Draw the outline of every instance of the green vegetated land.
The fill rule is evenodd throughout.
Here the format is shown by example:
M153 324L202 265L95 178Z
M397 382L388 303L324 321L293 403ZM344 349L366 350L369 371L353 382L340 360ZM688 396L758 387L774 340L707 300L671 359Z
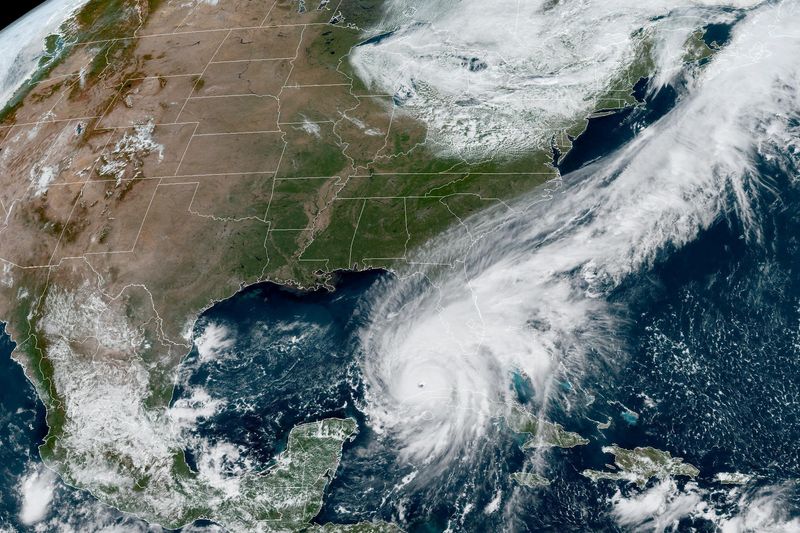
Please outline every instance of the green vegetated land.
M696 477L701 472L694 466L685 462L682 458L674 457L668 452L649 447L641 447L632 449L626 449L615 445L603 447L603 452L614 455L614 464L615 470L602 471L598 470L585 470L581 473L594 481L603 479L624 481L637 484L642 488L652 477L663 478L671 476L684 476L692 478Z
M475 213L517 197L557 177L552 148L531 149L528 153L482 161L469 161L439 156L424 127L414 122L398 106L394 115L395 122L386 137L384 149L373 159L350 161L354 165L341 167L335 144L349 157L350 145L359 140L346 137L346 120L339 121L325 143L317 143L318 152L314 157L308 156L301 172L293 174L317 177L334 176L335 180L313 179L290 183L280 182L276 187L269 218L274 227L267 242L271 264L269 269L276 277L304 284L317 282L333 270L340 269L399 266L407 261L415 248ZM640 45L630 66L615 79L604 96L599 98L594 112L607 113L639 104L632 95L633 86L652 71L651 45L646 36L640 36ZM321 35L311 48L327 66L348 77L352 94L369 93L347 64L347 53L363 38L359 31L349 28L337 28ZM553 143L562 155L569 151L573 140L585 130L588 118L578 117L572 125L553 133ZM366 5L348 4L344 14L347 20L370 21L376 3ZM336 191L319 210L303 208L303 202L316 196L324 185Z
M439 158L428 140L426 130L417 123L406 127L392 128L386 140L386 150L378 157L364 164L355 175L339 176L337 186L340 190L327 209L328 224L315 229L311 241L297 242L297 234L272 232L271 244L280 264L293 263L292 275L301 280L314 273L350 268L393 267L406 261L413 249L473 214L530 191L559 175L554 167L552 149L533 149L527 154L478 162ZM635 37L638 45L628 66L609 85L606 92L598 98L593 112L588 117L577 117L574 123L553 134L553 146L563 155L571 149L572 143L585 129L592 114L609 114L640 103L633 96L633 87L654 71L653 46L650 36L643 32ZM346 54L360 39L359 32L339 31L321 37L314 49L325 50L321 57L338 58L338 70L350 77L353 92L367 91L347 64ZM687 63L702 64L713 51L703 43L701 28L685 44ZM368 21L371 6L357 8L350 4L351 11ZM333 167L320 165L317 169L307 169L310 175L324 174ZM299 255L292 256L288 249L299 246L303 249ZM307 222L298 217L292 224ZM314 182L303 185L313 188Z
M37 84L48 77L70 54L75 53L83 43L97 43L91 45L93 58L84 75L83 83L72 90L76 91L85 90L94 83L106 68L115 64L123 64L129 56L135 43L134 40L120 40L120 38L132 35L142 22L141 17L145 17L160 5L163 0L90 0L77 11L74 17L62 24L57 33L45 37L44 52L34 73L24 82L0 111L0 124L13 122L15 114L24 104L25 99ZM61 84L51 86L49 90L54 93L70 80L65 79Z
M439 156L424 127L396 108L392 114L391 99L356 98L371 91L358 80L346 60L350 50L363 38L362 30L379 17L382 2L343 2L334 24L327 26L309 46L306 67L334 72L348 82L342 90L332 88L324 98L341 99L338 112L382 123L385 134L368 147L354 120L338 116L309 136L288 128L283 136L287 147L275 177L264 182L271 192L244 197L233 203L241 205L251 201L266 212L265 220L257 219L252 227L229 231L224 245L231 272L210 271L208 275L240 279L271 279L303 285L321 283L332 270L349 268L394 267L407 261L419 246L473 214L519 196L558 176L550 147L487 161L467 161ZM387 524L313 525L326 485L336 470L342 446L356 430L353 422L322 421L316 426L298 426L289 437L288 452L276 459L276 466L265 475L243 481L246 500L263 498L256 514L245 520L241 503L226 502L212 509L206 501L220 496L209 487L202 487L180 451L173 456L168 480L139 475L130 494L122 495L107 487L106 497L132 513L148 509L144 497L158 488L177 488L193 504L181 509L175 520L221 515L244 531L255 523L274 521L275 527L329 531L393 531ZM2 120L10 125L34 86L77 50L74 43L91 42L92 57L82 84L75 84L73 91L85 91L99 81L103 72L126 64L134 50L136 39L127 39L160 4L160 0L91 0L55 36L47 37L46 53L36 74L22 87L2 113ZM47 407L48 436L40 453L53 463L69 461L68 451L57 446L64 433L66 412L48 355L51 351L28 304L20 304L13 322L32 334L20 347L39 393ZM595 111L607 112L637 104L631 95L633 85L652 70L651 50L645 38L634 62L600 101ZM585 445L585 439L555 424L518 412L516 431L530 435L523 448L566 447ZM162 385L143 408L156 410L169 404L173 372L183 355L181 346L173 345L160 361L144 359L151 370L150 382ZM588 119L576 116L575 123L553 134L555 144L563 155L585 128ZM699 62L708 55L698 36L691 40L690 59ZM150 301L144 297L141 302L130 301L131 317L143 317ZM296 483L297 465L314 466L315 477ZM546 480L520 473L514 479L525 486L541 486ZM220 295L197 294L193 307L200 309ZM166 344L148 342L154 354ZM51 284L49 278L40 294L43 301ZM274 499L280 492L294 501ZM381 122L389 114L393 120Z
M508 425L514 432L528 435L522 446L523 451L538 448L569 448L586 445L589 441L578 433L567 431L561 424L542 419L520 407L515 407L507 418Z

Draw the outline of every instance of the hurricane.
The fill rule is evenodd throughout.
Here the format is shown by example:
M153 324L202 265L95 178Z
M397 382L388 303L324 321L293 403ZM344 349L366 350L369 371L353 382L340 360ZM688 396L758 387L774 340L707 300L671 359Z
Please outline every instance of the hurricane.
M383 0L379 2L316 2L52 0L0 33L0 96L9 101L0 135L5 221L0 296L0 421L0 531L352 531L384 533L500 531L800 531L800 180L800 3L796 0ZM108 175L107 155L144 127L151 144L118 162L125 178ZM32 167L51 159L60 165L45 191L29 187Z
M402 459L438 472L478 450L492 422L514 403L512 377L520 373L532 381L539 405L545 410L556 373L579 378L586 365L619 355L622 341L614 333L627 316L611 296L633 274L645 273L666 254L684 247L714 223L732 216L744 222L742 238L757 247L762 238L757 205L771 188L755 169L757 161L781 158L787 166L797 165L798 99L800 40L796 25L798 4L790 2L770 2L747 11L733 29L729 42L705 68L665 80L681 87L674 106L660 119L643 126L636 137L615 152L546 185L546 189L512 204L480 214L432 242L415 259L413 271L401 273L372 293L371 322L360 332L363 348L362 369L368 390L367 411L371 425L398 442ZM446 266L453 255L460 257L452 267ZM675 59L665 56L663 66Z

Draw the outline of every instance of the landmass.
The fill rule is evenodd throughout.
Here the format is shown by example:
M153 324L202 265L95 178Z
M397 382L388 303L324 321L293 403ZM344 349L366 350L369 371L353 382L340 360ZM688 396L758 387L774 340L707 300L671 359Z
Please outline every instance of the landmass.
M200 502L219 502L218 508L208 510L207 516L212 516L226 528L239 531L264 531L298 530L309 525L311 521L319 512L322 506L324 490L338 466L344 442L355 434L357 426L353 419L328 419L297 426L290 431L286 450L276 457L274 466L262 474L246 475L241 481L236 499L230 494L222 494L213 487L191 488L194 492L203 492ZM371 526L364 525L364 531L379 531Z
M743 485L748 483L753 477L752 475L736 472L720 472L714 475L714 480L719 483L725 485Z
M668 452L649 447L638 447L631 450L612 445L603 447L603 453L614 454L614 465L608 467L616 470L601 471L589 469L582 472L583 475L596 482L601 479L614 480L619 480L643 486L653 477L664 478L671 476L685 476L693 478L699 475L699 469L678 457L674 457Z
M360 533L379 533L401 531L395 526L381 522L369 522L346 525L339 524L315 525L310 523L322 508L324 491L338 467L344 442L355 434L357 427L355 420L349 419L328 419L297 426L291 430L288 440L287 449L275 458L275 465L263 474L248 474L242 479L240 489L236 495L214 493L201 495L205 502L219 502L217 509L212 508L208 514L228 529L235 531L297 531L306 529L314 531L352 531Z
M392 98L361 83L346 61L350 50L364 41L364 30L382 14L380 1L329 3L278 1L165 2L161 0L90 0L46 43L47 51L37 73L21 87L0 117L0 316L18 346L14 354L46 407L48 432L40 451L43 460L70 484L90 491L101 500L157 523L176 528L202 516L236 530L287 528L363 531L373 527L393 530L386 524L311 525L330 477L335 473L342 446L354 429L351 421L326 420L291 430L288 449L267 474L243 474L229 493L191 469L184 454L185 439L175 427L169 411L177 367L193 345L193 324L201 312L247 285L266 280L302 287L326 285L335 269L393 268L413 261L412 251L446 228L459 226L469 235L468 215L494 205L511 210L506 201L557 177L551 145L509 158L476 161L440 157L425 127ZM646 71L649 49L644 43L633 65L610 87L592 113L633 105L631 89ZM583 445L587 439L532 416L521 431L532 435L526 447ZM551 132L562 155L586 126L588 113ZM314 474L299 485L291 483L300 465Z
M519 407L515 407L507 418L509 426L515 433L526 433L531 436L522 445L523 450L535 448L546 448L550 447L569 448L588 444L589 440L576 433L565 430L560 424L545 420Z
M613 419L609 416L605 422L594 421L598 430L605 430L611 427L611 426Z
M544 477L534 473L528 473L518 472L511 475L512 479L517 483L528 488L536 488L550 485L550 481L545 478Z
M388 523L371 522L369 523L347 524L334 524L314 525L304 531L324 533L400 533L402 530L395 525Z

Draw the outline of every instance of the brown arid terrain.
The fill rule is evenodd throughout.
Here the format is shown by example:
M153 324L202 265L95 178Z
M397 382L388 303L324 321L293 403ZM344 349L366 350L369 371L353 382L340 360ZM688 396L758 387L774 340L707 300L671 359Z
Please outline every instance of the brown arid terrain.
M18 346L15 355L47 408L49 432L41 455L65 480L122 509L174 528L204 516L237 530L304 529L315 513L292 514L279 506L284 488L269 487L270 476L242 481L241 492L231 496L203 481L185 463L176 425L167 415L177 365L192 347L193 325L200 311L261 279L306 286L325 283L331 270L347 268L390 267L407 260L412 249L469 214L511 198L557 176L548 150L512 162L443 160L428 148L426 129L395 105L391 95L374 93L353 77L346 56L362 37L362 29L377 13L379 3L232 0L177 2L146 0L92 0L77 17L88 39L71 43L64 57L3 115L0 137L0 315ZM307 487L307 501L320 502L327 474L337 463L335 444L331 461ZM583 119L557 137L563 151L584 126ZM353 429L333 429L339 449ZM392 528L384 524L361 525L359 530ZM635 75L623 85L627 95Z

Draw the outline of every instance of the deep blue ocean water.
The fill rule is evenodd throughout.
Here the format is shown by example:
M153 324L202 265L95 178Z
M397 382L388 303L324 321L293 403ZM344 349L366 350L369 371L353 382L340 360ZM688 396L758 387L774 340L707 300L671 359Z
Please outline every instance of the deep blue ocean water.
M737 216L730 212L685 248L665 251L654 269L631 278L610 297L625 312L617 357L592 361L582 383L563 382L551 418L591 439L588 446L548 452L548 488L523 493L511 522L517 531L620 530L609 513L609 500L619 489L615 483L594 484L578 473L585 468L602 469L611 459L600 447L613 443L627 447L652 446L682 457L702 471L696 484L721 513L735 505L711 478L719 471L742 471L757 477L745 491L753 493L766 486L785 485L786 513L797 516L800 498L792 480L800 477L800 272L800 218L800 193L790 177L764 160L759 170L776 192L750 191L758 199L763 241L748 240ZM227 329L233 345L206 361L194 349L183 364L175 401L189 396L196 387L227 403L214 417L198 422L197 435L206 443L225 441L240 446L249 463L264 468L284 447L289 430L298 423L333 416L352 416L359 421L359 435L345 446L342 463L328 489L319 522L353 522L368 519L398 519L396 495L402 494L404 515L411 531L441 531L465 508L458 495L466 489L475 508L458 527L471 531L492 531L507 523L501 512L488 515L480 512L500 490L506 495L513 489L508 474L519 469L526 458L519 449L520 439L499 425L491 436L493 453L484 454L481 464L453 468L431 488L401 494L393 489L412 469L396 463L390 442L375 437L358 409L363 393L356 366L359 350L355 334L365 320L364 309L370 288L389 272L342 273L335 280L336 291L302 292L268 283L256 285L209 309L198 322L198 332L211 323ZM8 357L12 346L4 335L0 339L0 524L20 528L18 487L21 477L38 463L36 447L44 432L42 408L18 366ZM640 86L644 106L594 120L559 166L566 173L609 153L674 106L677 93L669 90L647 96ZM106 508L81 515L77 509L98 507L89 496L60 485L51 512L87 528L99 522L141 529L143 524ZM678 530L713 531L711 523L702 519L684 519ZM529 384L521 376L513 383L522 401L529 395ZM189 445L186 452L190 462L202 451ZM559 410L558 404L583 405L582 410ZM609 420L612 426L602 431L596 424Z
M0 532L25 531L63 531L96 531L106 527L112 530L138 532L160 531L160 528L152 528L142 521L100 503L87 493L67 486L45 470L39 457L38 448L47 432L44 405L37 399L34 389L25 377L21 367L10 358L14 345L6 333L4 324L0 323ZM52 497L44 518L34 525L27 525L21 522L22 494L20 488L23 479L35 472L43 473L51 479Z
M520 531L561 530L565 528L618 529L608 512L616 483L593 484L578 473L585 468L601 469L611 458L600 450L603 445L651 446L672 452L700 468L699 487L726 512L725 492L712 479L716 472L742 471L759 477L747 490L783 483L798 476L798 448L793 444L800 434L800 373L798 348L800 293L796 236L800 231L793 207L800 206L800 198L789 178L764 163L761 171L772 179L781 197L760 195L764 242L756 245L744 239L742 226L733 214L719 221L690 245L678 251L667 250L655 270L631 279L610 298L627 310L618 358L592 366L584 383L561 382L564 401L592 404L578 416L555 410L552 418L590 438L588 447L551 451L551 487L527 495L514 522ZM251 453L265 465L280 448L290 427L300 421L333 415L355 416L360 422L360 435L345 447L342 464L330 486L319 521L351 522L374 518L397 519L396 501L386 497L411 469L395 463L390 444L375 438L355 408L361 395L355 363L358 347L353 335L361 324L360 306L370 286L386 272L341 274L335 291L301 294L269 284L255 287L211 310L204 318L237 331L236 358L199 366L187 383L204 386L213 396L234 394L248 399L202 425L207 435L255 448ZM492 438L495 454L473 469L485 476L479 479L456 466L431 489L403 495L404 515L411 531L442 531L459 511L458 493L467 486L476 509L487 505L498 491L511 492L508 475L523 464L519 438L500 430ZM633 137L639 128L660 118L674 105L678 93L669 89L646 96L646 106L595 119L560 165L565 173L603 156ZM492 530L501 526L502 516L474 513L462 523L467 530ZM710 521L686 519L680 528L712 529ZM611 428L600 431L596 422L611 420ZM307 333L302 342L286 340ZM521 397L527 384L519 383Z
M360 305L370 286L386 273L384 272L342 273L336 277L336 291L320 290L303 292L270 283L259 284L246 289L233 298L217 304L203 315L197 326L200 331L209 323L224 327L235 341L234 346L218 357L201 362L196 349L185 359L182 377L174 395L176 399L190 396L193 388L200 387L214 398L222 398L229 401L213 418L199 422L197 432L213 441L218 437L245 449L246 457L265 466L283 449L290 430L297 424L334 416L361 417L352 400L352 390L357 380L355 331L363 324Z
M37 401L32 387L27 381L20 366L11 360L10 356L14 345L6 334L4 325L0 324L0 488L0 525L15 523L13 518L19 505L15 488L30 459L36 457L36 444L37 436L42 437L43 406Z

